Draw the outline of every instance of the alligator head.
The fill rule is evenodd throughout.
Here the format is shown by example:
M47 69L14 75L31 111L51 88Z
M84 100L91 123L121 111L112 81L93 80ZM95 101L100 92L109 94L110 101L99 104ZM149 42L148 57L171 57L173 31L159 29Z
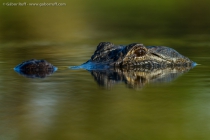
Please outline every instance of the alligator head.
M116 46L112 43L108 42L101 42L97 47L96 51L95 52L92 56L90 60L80 66L80 68L91 69L101 69L115 67L127 68L140 67L146 69L164 68L167 67L193 67L197 64L188 58L182 55L175 50L171 48L163 46L148 46L146 47L142 44L135 43L125 46L119 45L121 46Z

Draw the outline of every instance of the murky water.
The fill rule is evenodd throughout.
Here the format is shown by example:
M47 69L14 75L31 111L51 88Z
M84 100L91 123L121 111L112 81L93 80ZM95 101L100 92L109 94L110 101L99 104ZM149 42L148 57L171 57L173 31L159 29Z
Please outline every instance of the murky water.
M209 139L210 123L210 83L210 54L209 15L208 1L198 2L188 4L184 2L159 3L159 6L166 6L160 10L154 3L144 2L129 3L125 1L109 4L93 0L89 2L74 1L65 7L31 7L2 7L0 27L0 105L0 140L20 140L37 139L44 140L71 139L75 140L88 139L93 140L104 139L157 139L164 140ZM147 46L152 45L162 45L171 47L199 64L191 70L177 74L173 74L170 78L162 79L154 75L152 80L144 73L127 73L123 76L118 73L104 73L91 72L82 69L76 70L69 69L69 66L79 65L85 62L90 58L99 42L108 41L118 44L129 44L135 42L143 43ZM28 78L15 72L13 68L21 62L32 58L39 59L44 59L59 68L56 72L44 78ZM103 79L96 79L99 74Z

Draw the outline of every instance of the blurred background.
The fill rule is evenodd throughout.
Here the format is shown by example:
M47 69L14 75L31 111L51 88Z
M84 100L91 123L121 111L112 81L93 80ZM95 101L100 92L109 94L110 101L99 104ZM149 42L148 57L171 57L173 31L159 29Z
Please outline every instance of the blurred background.
M97 139L158 139L162 140L175 139L183 140L190 139L209 139L210 121L209 109L210 91L209 87L210 35L210 0L205 0L124 0L117 1L109 0L59 0L55 1L47 0L28 0L26 4L35 3L62 3L64 6L19 6L25 1L14 0L10 1L0 0L0 113L0 139L8 140L49 139ZM117 45L121 44L142 43L147 46L152 45L169 46L201 65L196 67L184 76L171 83L160 85L147 85L139 91L127 88L124 83L116 84L111 91L99 87L90 74L84 70L69 70L69 66L78 65L87 61L93 53L98 43L103 41L109 41ZM21 62L33 58L44 59L58 67L58 71L44 79L29 79L15 73L13 68Z
M93 41L93 42L118 40L117 43L127 43L127 40L132 41L143 42L145 38L149 40L167 38L179 38L190 39L207 38L209 33L210 28L209 26L210 22L209 15L210 11L209 7L210 3L208 0L196 0L192 1L188 0L184 1L180 0L172 0L168 1L164 0L157 1L153 0L149 1L144 0L134 1L123 0L121 1L113 1L109 0L103 1L90 0L86 1L82 0L70 0L72 1L63 0L55 1L58 3L65 3L65 6L42 6L44 7L36 6L3 6L3 3L10 3L10 2L1 0L0 29L0 38L1 42L22 41L37 41L66 42L72 42ZM33 3L54 3L54 1L29 0L26 4ZM13 0L12 3L20 3L17 0Z
M189 55L186 51L194 51L189 49L193 46L201 48L209 46L210 17L209 19L210 8L209 10L210 1L206 0L196 0L192 1L188 0L184 1L180 0L173 0L167 1L163 0L157 1L153 0L149 1L143 0L130 1L126 0L118 1L104 0L100 1L94 0L90 0L86 1L82 0L70 0L72 1L63 0L55 1L59 4L63 4L63 6L30 6L31 3L35 3L39 5L45 3L54 3L54 1L48 0L44 1L38 0L31 0L27 1L27 5L22 6L18 3L25 3L16 0L12 1L1 0L0 7L0 38L1 48L7 44L13 48L17 48L18 45L23 46L50 46L55 45L56 47L50 50L46 49L47 52L52 51L60 52L62 49L61 45L67 46L62 55L72 50L75 45L82 46L86 46L81 51L86 53L90 50L88 56L90 56L99 42L104 41L108 41L117 44L127 44L135 42L142 43L146 45L162 45L174 48L183 48L184 55ZM198 50L192 52L195 53L199 51L207 55L206 51ZM26 51L30 47L23 47ZM29 51L33 53L34 48ZM189 53L190 58L193 53ZM10 44L14 43L14 47ZM81 54L77 52L77 56ZM15 4L17 6L10 6ZM55 49L59 46L58 50ZM17 51L24 50L18 49Z

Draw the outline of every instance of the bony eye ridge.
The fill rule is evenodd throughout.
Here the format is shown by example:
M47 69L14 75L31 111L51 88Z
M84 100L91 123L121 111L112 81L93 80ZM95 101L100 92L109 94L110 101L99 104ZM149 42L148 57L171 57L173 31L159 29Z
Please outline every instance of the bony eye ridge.
M146 50L142 48L135 50L134 53L136 56L137 57L141 57L145 55L146 55Z

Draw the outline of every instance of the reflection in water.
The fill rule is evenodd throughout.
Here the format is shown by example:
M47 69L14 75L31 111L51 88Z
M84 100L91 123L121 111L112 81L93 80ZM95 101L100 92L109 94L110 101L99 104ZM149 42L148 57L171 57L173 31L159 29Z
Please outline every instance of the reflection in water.
M125 82L126 85L128 85L128 87L138 89L138 88L142 88L144 86L148 83L157 83L170 82L176 78L184 73L188 72L191 68L192 67L166 67L168 68L160 69L155 69L151 70L145 69L134 69L130 70L126 69L122 69L104 70L92 70L90 71L92 75L99 85L109 89L115 84L121 82Z

